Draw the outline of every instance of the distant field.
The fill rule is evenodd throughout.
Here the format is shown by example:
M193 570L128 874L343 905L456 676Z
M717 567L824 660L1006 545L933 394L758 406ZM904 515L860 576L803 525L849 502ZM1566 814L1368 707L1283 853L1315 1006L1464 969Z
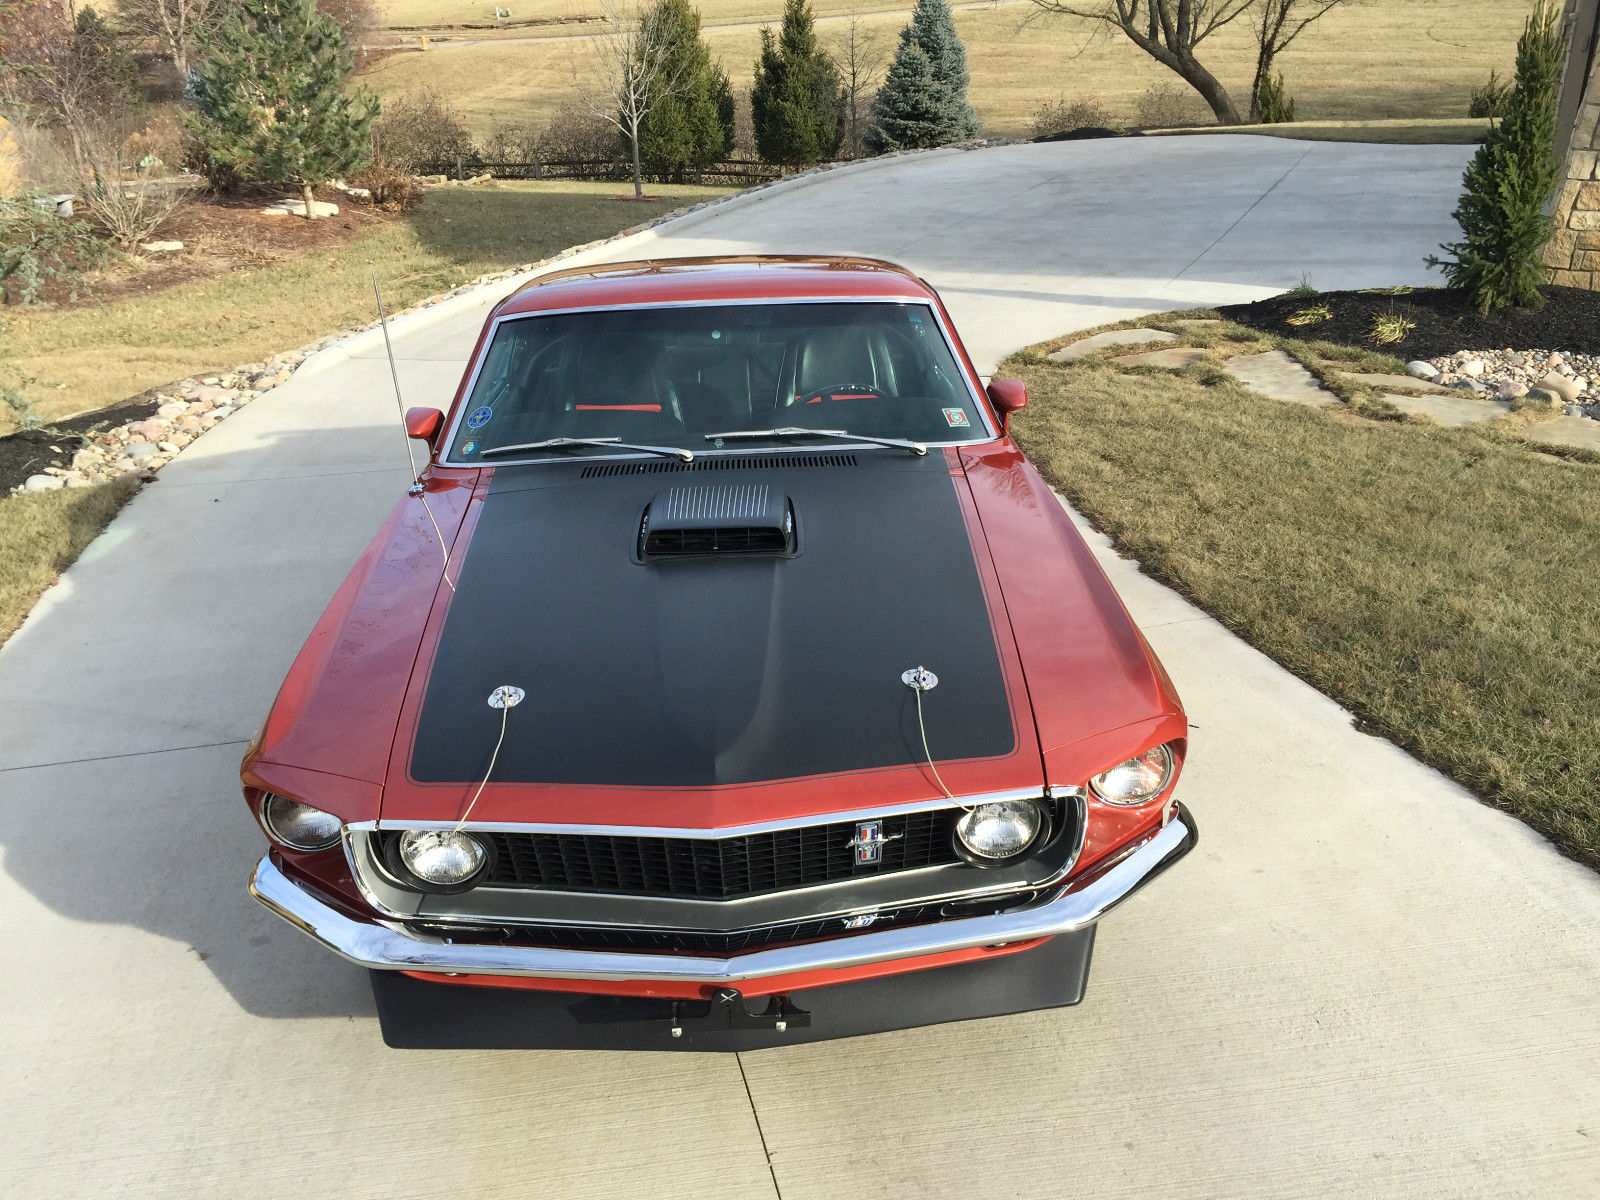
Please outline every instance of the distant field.
M1464 118L1470 93L1495 67L1507 74L1529 0L1365 0L1330 13L1279 60L1304 120ZM1040 103L1063 96L1099 100L1116 120L1134 121L1139 97L1153 84L1183 87L1180 80L1126 42L1081 19L1031 17L1031 5L958 10L956 24L967 45L972 77L971 98L988 132L1022 137ZM384 96L430 86L450 94L479 133L501 122L542 123L554 108L578 93L573 66L582 72L587 43L580 39L454 47L441 43L425 53L401 53L385 59L364 77ZM1235 22L1202 45L1202 57L1243 102L1253 68L1254 44L1244 22ZM379 7L397 25L478 20L493 10L472 0L389 0ZM707 41L740 91L748 87L760 35L752 28L710 32ZM780 0L707 0L699 6L705 25L779 16ZM593 14L599 7L581 0L518 0L510 5L515 19ZM874 16L867 23L887 51L910 10ZM843 23L822 20L818 32L825 44L837 43ZM850 10L846 0L813 0L818 15ZM1193 120L1208 119L1208 110L1193 96ZM864 0L859 9L878 9L884 5Z

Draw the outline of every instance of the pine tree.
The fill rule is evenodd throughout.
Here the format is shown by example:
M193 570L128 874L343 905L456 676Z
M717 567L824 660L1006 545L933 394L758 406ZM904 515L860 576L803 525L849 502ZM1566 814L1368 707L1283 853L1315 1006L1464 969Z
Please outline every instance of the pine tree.
M782 29L775 38L769 28L761 29L762 47L756 66L751 95L753 127L758 154L765 160L799 168L831 158L838 149L843 133L840 118L843 100L838 72L816 38L808 0L786 0Z
M203 58L197 70L198 110L183 117L201 145L212 180L254 180L299 188L311 217L314 187L355 170L369 162L370 130L379 110L377 98L369 90L345 91L353 60L344 33L334 18L318 11L314 0L237 0L220 23L199 38Z
M966 98L969 77L964 46L956 30L947 0L918 0L910 22L901 32L899 46L873 107L874 124L867 142L875 152L939 146L971 138L978 130L977 118Z
M1454 214L1465 240L1441 246L1455 257L1447 261L1431 255L1427 264L1442 268L1451 286L1463 288L1480 313L1510 306L1543 307L1545 299L1538 289L1549 277L1540 255L1554 225L1544 206L1560 179L1554 153L1559 88L1565 48L1559 8L1542 0L1527 22L1518 44L1515 84L1505 102L1504 115L1475 155L1464 176L1465 191Z
M640 124L640 152L645 165L652 172L682 177L689 172L707 167L726 155L733 142L734 103L731 86L720 66L713 62L700 33L700 16L687 0L659 0L644 21L657 24L666 43L662 70L669 77L682 80L680 88L647 113Z

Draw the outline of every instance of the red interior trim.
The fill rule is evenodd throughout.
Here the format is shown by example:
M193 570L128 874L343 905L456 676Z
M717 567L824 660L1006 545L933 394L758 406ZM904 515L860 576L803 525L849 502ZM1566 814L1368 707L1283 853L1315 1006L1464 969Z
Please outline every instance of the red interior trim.
M615 411L659 413L663 410L660 404L623 404L611 405L589 404L575 404L575 411Z

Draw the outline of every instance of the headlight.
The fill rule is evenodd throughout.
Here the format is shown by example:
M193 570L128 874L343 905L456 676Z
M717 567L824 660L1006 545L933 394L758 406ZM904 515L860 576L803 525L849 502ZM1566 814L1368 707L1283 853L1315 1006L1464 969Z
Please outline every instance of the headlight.
M1090 786L1097 796L1108 803L1131 806L1144 803L1158 796L1172 779L1174 760L1170 746L1163 744L1130 759L1091 779Z
M970 862L980 866L996 866L1020 856L1041 840L1048 824L1045 812L1037 802L1024 800L987 803L968 810L958 821L955 828L956 847Z
M473 835L448 830L412 830L402 833L394 844L399 864L415 884L425 890L436 892L451 892L465 890L473 885L489 867L490 859L486 845Z
M288 847L309 852L324 849L338 843L343 823L338 817L302 803L269 793L261 804L261 817L267 832L276 840Z

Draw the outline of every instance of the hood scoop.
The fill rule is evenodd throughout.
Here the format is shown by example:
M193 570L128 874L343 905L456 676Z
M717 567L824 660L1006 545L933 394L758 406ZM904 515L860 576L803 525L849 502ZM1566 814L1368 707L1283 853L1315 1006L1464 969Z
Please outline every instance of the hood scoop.
M763 555L791 557L797 550L796 525L792 502L783 490L764 483L681 485L658 492L644 511L639 528L638 557L645 562L687 558Z

